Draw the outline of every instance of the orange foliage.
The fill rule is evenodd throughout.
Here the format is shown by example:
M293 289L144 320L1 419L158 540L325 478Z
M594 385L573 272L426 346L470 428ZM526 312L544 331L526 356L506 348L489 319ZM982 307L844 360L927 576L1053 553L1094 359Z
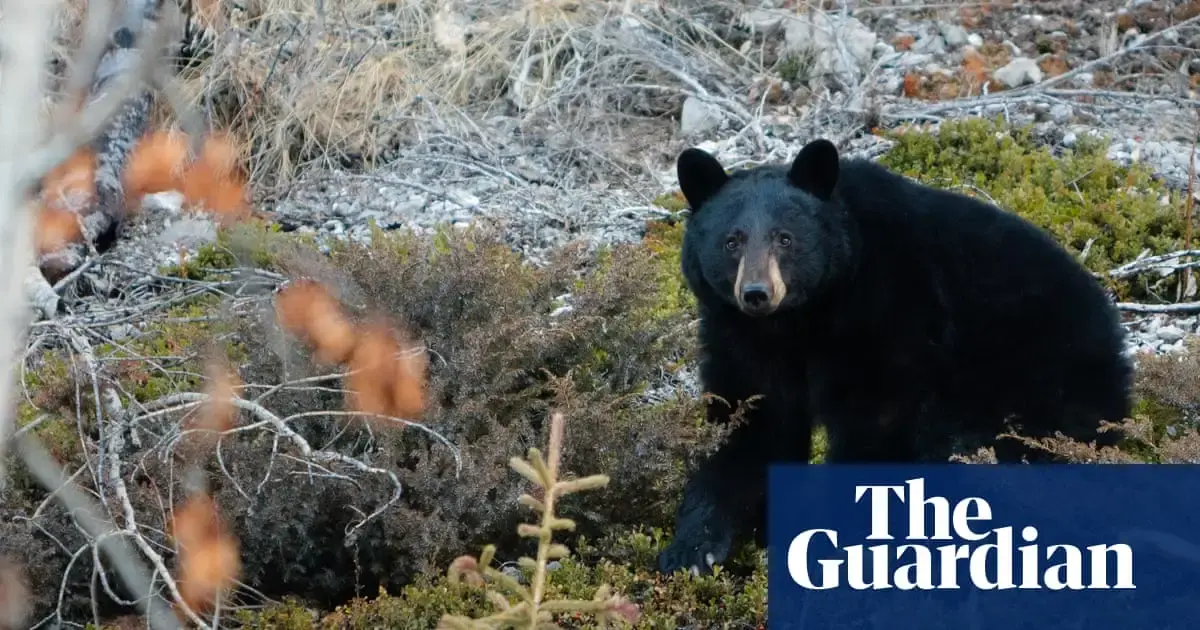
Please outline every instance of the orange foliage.
M39 256L58 251L81 238L82 234L77 214L71 210L43 205L39 205L36 210L35 223L35 250Z
M1046 57L1038 62L1039 67L1045 73L1047 77L1054 77L1066 73L1070 68L1066 59L1061 54L1054 54Z
M308 343L313 348L318 360L327 363L342 363L348 359L355 346L355 334L349 319L344 315L338 302L324 287L314 281L302 280L291 283L280 291L276 298L276 317L285 330Z
M183 194L186 206L211 212L222 221L244 219L250 212L245 176L239 167L239 155L234 138L229 134L216 132L207 135L196 159L190 162L188 156L190 139L184 134L174 131L156 131L142 138L131 152L124 175L124 184L130 204L136 204L144 195L168 191L177 191Z
M919 95L921 83L921 79L920 75L914 72L910 72L904 77L903 92L906 97L915 97Z
M321 284L311 280L297 280L281 290L276 297L276 317L282 327L312 348L317 359L322 362L346 364L349 369L347 404L360 413L409 419L419 416L425 409L425 387L428 365L425 353L380 318L356 328L337 301Z
M173 131L159 131L147 135L141 138L128 157L123 178L125 192L130 204L135 204L143 195L178 189L188 158L188 139L184 134Z
M981 85L990 78L990 74L987 61L981 53L971 48L966 48L963 53L962 69L964 74L971 78L977 85Z
M78 220L78 213L89 206L94 198L94 182L96 166L95 154L88 148L82 147L60 163L43 178L38 198L33 201L35 250L39 256L57 251L81 238L82 232Z
M241 564L236 540L228 531L212 499L201 493L188 499L176 511L170 526L172 536L178 545L178 585L185 604L194 610L205 610L212 606L218 595L223 595L230 589L241 570Z
M381 322L373 322L363 330L349 363L351 372L347 379L349 389L348 402L351 408L363 413L406 418L417 417L424 409L424 396L423 385L427 366L424 353L415 350L411 344L402 344L390 328Z
M41 198L44 205L58 208L80 210L92 202L95 193L94 186L96 163L94 152L89 147L81 147L47 174L43 179L42 184Z
M26 622L31 611L31 595L24 572L16 564L5 558L0 558L0 630L15 630L26 627Z
M241 384L238 375L227 363L215 360L209 362L208 373L209 380L208 393L209 398L202 411L200 418L195 425L199 429L218 432L228 431L235 425L237 409L233 401L237 396L236 390Z

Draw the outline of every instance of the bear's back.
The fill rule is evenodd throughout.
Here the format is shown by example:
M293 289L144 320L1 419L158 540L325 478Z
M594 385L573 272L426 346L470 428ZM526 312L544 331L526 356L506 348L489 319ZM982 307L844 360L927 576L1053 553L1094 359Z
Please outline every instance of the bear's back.
M888 254L923 266L933 281L956 288L963 299L982 300L1002 310L1011 300L1014 307L1023 307L1036 297L1052 298L1045 306L1079 304L1092 308L1108 301L1096 279L1045 230L1018 215L983 200L959 192L927 186L872 162L846 159L843 163L837 191L845 208L860 229L861 251L867 260ZM1066 292L1070 299L1052 299Z
M1010 353L1023 348L1031 357L1051 347L1066 348L1086 344L1102 357L1124 349L1119 315L1096 278L1042 228L998 206L961 193L927 186L871 162L847 159L842 163L838 192L846 211L853 217L860 233L860 291L866 299L902 310L917 300L940 299L945 314L954 325L953 337L971 342L961 350L974 355L993 352ZM866 292L884 292L884 297L867 298ZM1020 363L1022 352L1014 353L1014 364Z

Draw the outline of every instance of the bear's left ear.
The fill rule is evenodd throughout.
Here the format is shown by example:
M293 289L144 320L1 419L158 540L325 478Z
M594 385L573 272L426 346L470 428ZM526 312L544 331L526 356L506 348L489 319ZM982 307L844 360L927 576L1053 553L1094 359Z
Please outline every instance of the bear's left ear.
M729 178L720 162L712 155L698 148L690 148L683 151L677 158L677 175L681 191L693 211L698 210L701 205L719 191Z
M792 184L824 201L829 200L837 183L839 172L839 156L836 146L827 139L817 139L804 146L794 160L788 173L788 177Z

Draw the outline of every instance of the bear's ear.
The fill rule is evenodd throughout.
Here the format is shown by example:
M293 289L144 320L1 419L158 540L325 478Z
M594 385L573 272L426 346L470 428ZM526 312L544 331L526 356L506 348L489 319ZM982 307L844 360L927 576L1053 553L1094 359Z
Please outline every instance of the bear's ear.
M689 148L682 152L677 159L677 175L681 191L693 211L697 209L717 192L729 178L720 162L713 156L699 148Z
M839 156L836 146L827 139L817 139L804 146L794 160L789 170L788 177L792 184L822 200L829 200L837 183L839 172Z

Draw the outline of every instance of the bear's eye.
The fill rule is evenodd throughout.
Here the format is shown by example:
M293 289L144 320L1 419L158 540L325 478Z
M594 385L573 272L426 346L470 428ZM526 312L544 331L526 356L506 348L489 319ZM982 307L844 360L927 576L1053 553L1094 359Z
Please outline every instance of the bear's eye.
M737 236L728 236L725 242L725 248L731 251L735 250L738 246L739 242Z
M792 237L787 234L781 234L778 238L778 242L780 246L785 247L789 247L792 242Z

